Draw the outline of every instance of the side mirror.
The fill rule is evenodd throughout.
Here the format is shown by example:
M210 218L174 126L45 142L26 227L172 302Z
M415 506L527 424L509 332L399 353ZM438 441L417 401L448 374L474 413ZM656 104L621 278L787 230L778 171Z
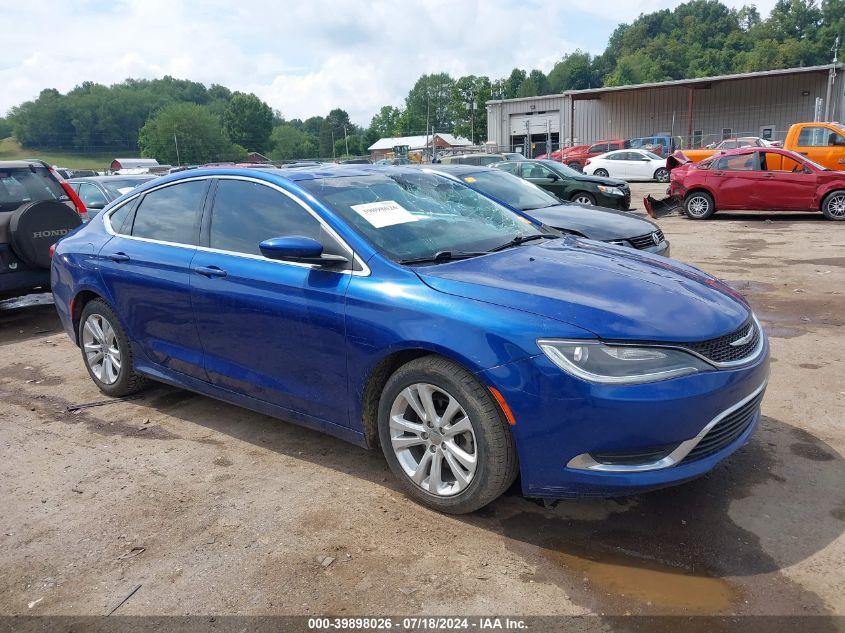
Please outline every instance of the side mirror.
M548 178L552 181L550 182L555 182L559 180L560 179L558 175L556 174L551 174Z
M287 236L272 238L262 241L259 245L262 255L269 259L302 263L315 264L322 267L334 267L348 263L348 259L342 256L336 255L324 254L322 244L316 240L303 236Z
M97 210L97 211L101 210L106 206L106 202L92 202L88 204L85 204L86 209L93 210Z

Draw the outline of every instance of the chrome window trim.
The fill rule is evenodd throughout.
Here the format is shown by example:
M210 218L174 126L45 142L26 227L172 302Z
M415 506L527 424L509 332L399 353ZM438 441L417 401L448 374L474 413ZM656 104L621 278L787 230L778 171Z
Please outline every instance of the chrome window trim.
M181 179L177 181L164 183L133 195L123 202L103 215L103 223L107 233L113 236L119 236L123 238L138 241L233 256L272 263L280 265L314 269L319 268L328 272L366 277L370 275L371 271L369 267L325 220L302 200L278 185L259 179L247 176L233 175L204 175ZM113 228L110 221L111 215L124 206L131 203L139 197L167 187L191 181L212 179L223 180L240 180L266 186L283 194L295 202L319 222L326 232L344 249L350 254L354 261L359 264L362 270L336 270L312 264L274 260L258 255L214 248L139 237L116 232Z
M588 453L583 453L572 458L567 464L567 468L600 472L626 473L659 470L674 466L683 460L704 438L710 431L715 426L726 417L752 400L766 389L768 378L749 395L719 414L713 419L694 437L681 443L667 456L657 461L634 465L606 464L598 462Z

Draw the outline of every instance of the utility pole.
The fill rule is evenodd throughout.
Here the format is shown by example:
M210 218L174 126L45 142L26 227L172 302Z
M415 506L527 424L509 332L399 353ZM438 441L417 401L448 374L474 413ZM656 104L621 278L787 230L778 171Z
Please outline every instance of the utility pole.
M836 77L836 67L838 59L839 36L836 36L833 48L833 59L829 71L829 75L827 89L827 94L825 104L825 121L831 121L832 113L836 110L831 108L831 99Z
M181 166L181 160L180 162L178 143L176 132L174 130L174 140L177 158L177 166Z
M346 155L349 156L348 140L347 133L347 128L345 124L344 127L343 125L345 145Z
M334 131L333 127L330 128L332 140L332 158L334 161L336 157L335 152L335 142Z
M430 146L429 137L430 108L430 92L427 95L427 103L426 126L426 141L425 143L429 161L433 160L433 152Z

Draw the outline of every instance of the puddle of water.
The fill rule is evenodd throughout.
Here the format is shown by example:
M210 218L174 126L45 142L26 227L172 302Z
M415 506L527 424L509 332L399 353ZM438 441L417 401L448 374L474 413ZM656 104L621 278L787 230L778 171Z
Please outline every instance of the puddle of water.
M710 614L731 612L743 600L739 590L723 579L693 574L683 569L660 564L656 562L617 554L598 560L562 552L544 549L541 553L544 557L578 573L588 581L584 585L589 591L606 593L616 598L633 599L641 603L645 610L659 612Z

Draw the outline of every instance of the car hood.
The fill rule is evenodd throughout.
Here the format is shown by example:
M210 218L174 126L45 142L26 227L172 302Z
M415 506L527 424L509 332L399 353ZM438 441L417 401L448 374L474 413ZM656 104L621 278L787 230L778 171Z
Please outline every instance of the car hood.
M658 230L656 225L631 213L575 204L562 204L524 212L550 227L576 232L591 239L602 241L622 239L645 235Z
M571 176L572 179L581 182L589 182L598 185L602 185L614 187L618 187L627 186L627 182L623 180L619 179L596 176L584 174L580 174L577 176Z
M567 237L537 244L520 246L487 255L440 265L419 267L414 270L424 283L439 291L551 318L585 329L606 340L624 340L681 342L700 341L718 337L734 331L748 319L750 310L741 295L711 276L677 261L574 237Z

